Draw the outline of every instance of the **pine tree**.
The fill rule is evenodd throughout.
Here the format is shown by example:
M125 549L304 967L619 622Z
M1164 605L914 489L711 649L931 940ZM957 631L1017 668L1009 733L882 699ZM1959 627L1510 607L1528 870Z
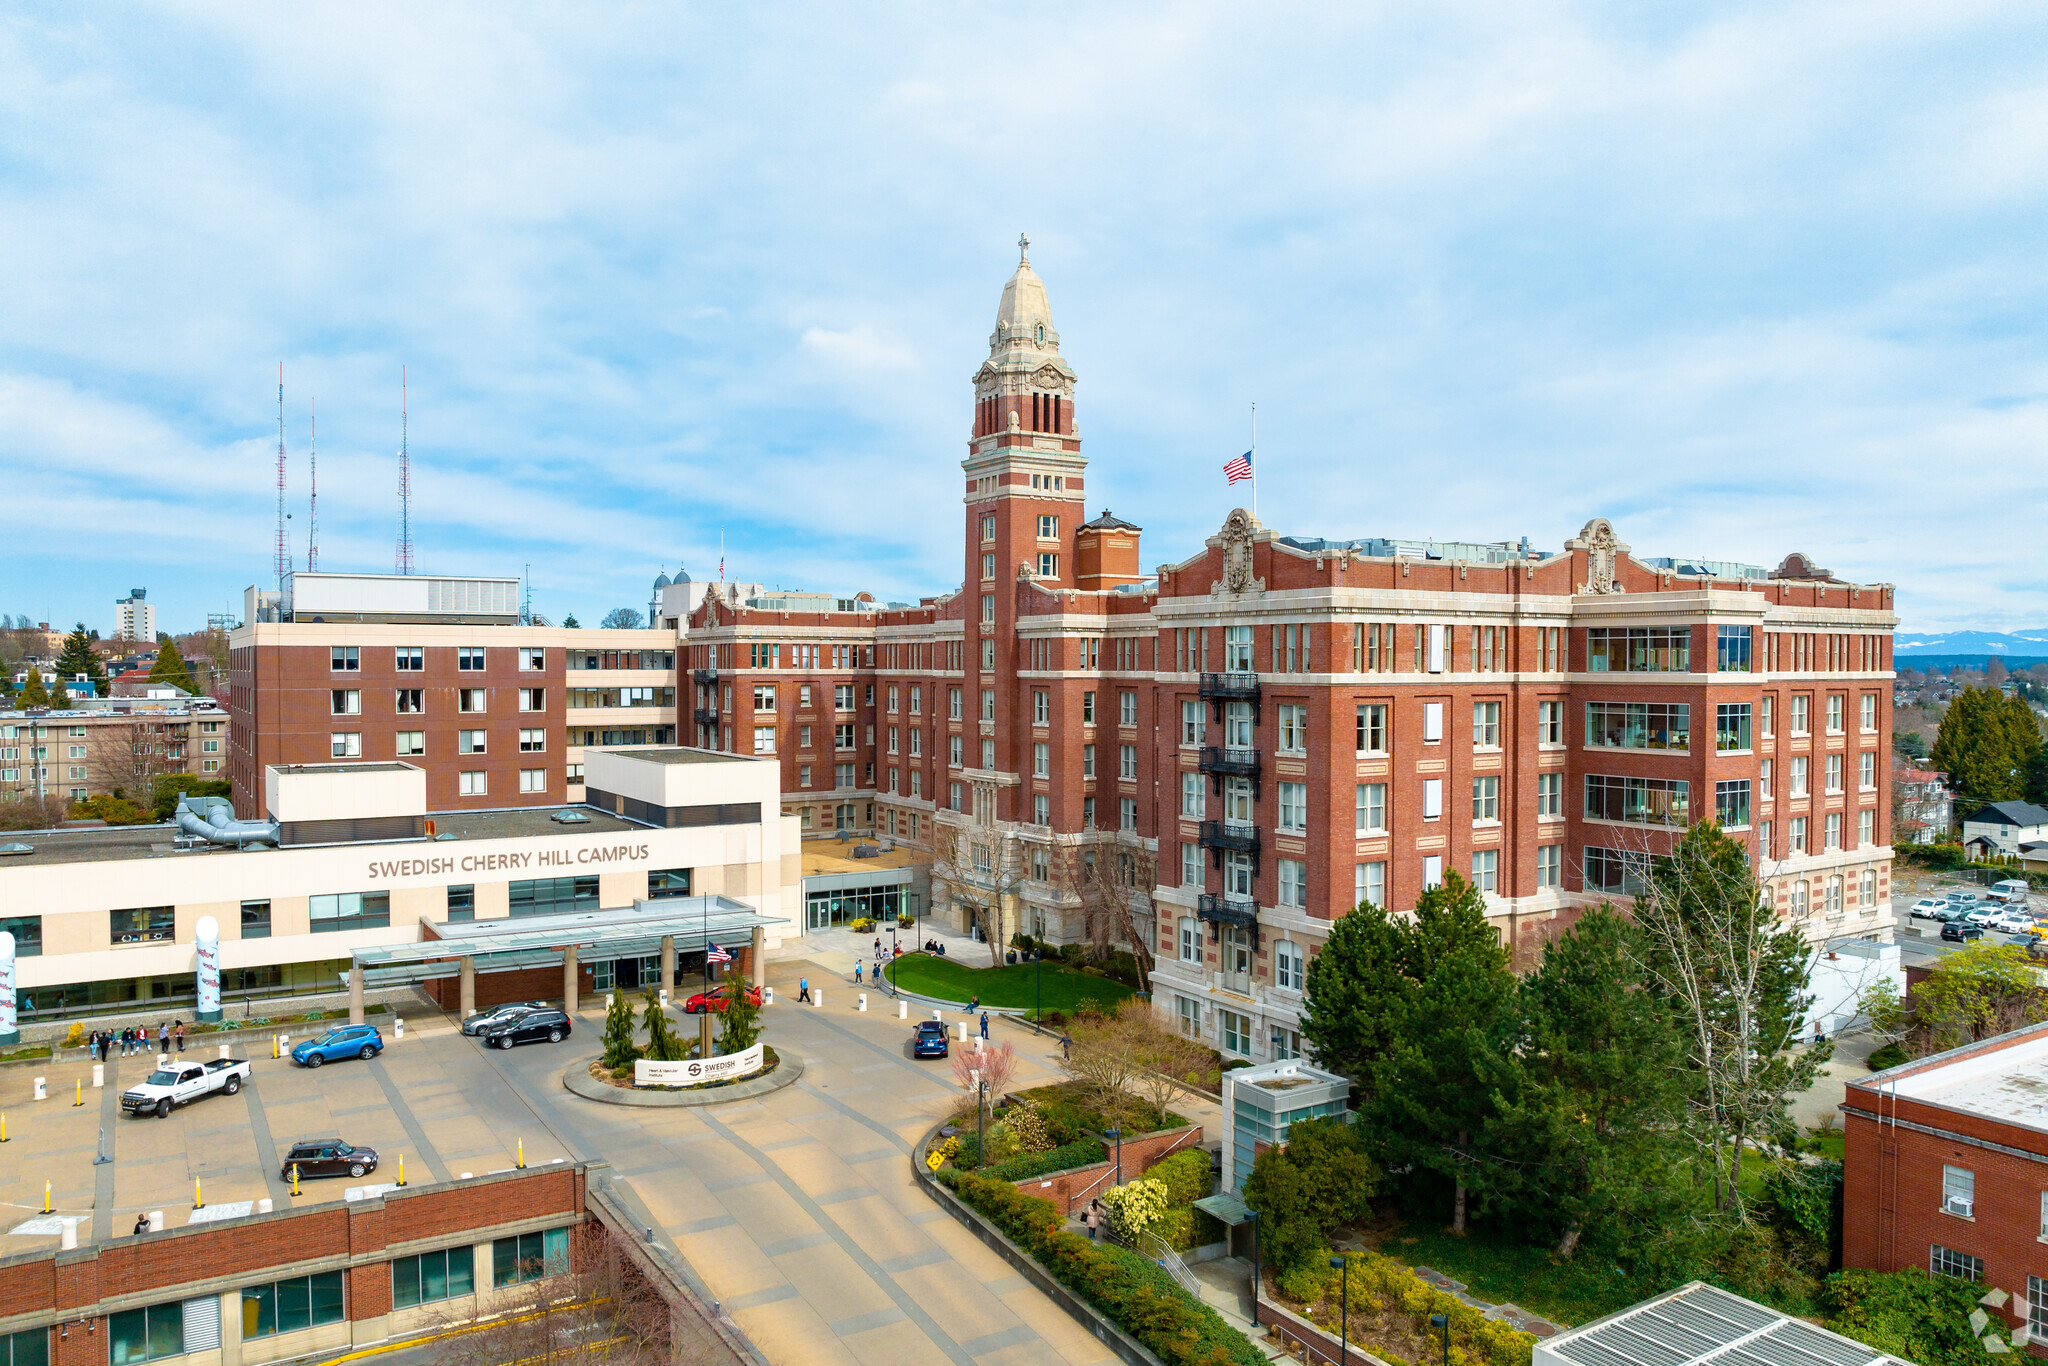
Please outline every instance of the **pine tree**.
M44 683L40 669L32 666L28 670L27 678L15 701L16 706L23 709L51 706L51 696Z
M1505 1096L1485 1146L1518 1174L1511 1197L1517 1215L1557 1239L1556 1254L1569 1259L1587 1231L1608 1226L1677 1197L1673 1181L1680 1153L1671 1136L1682 1113L1678 1041L1670 1012L1652 991L1641 965L1644 950L1636 927L1609 907L1596 907L1547 947L1540 967L1522 981L1518 994L1519 1030L1506 1071L1487 1080Z
M189 694L197 694L198 687L179 651L175 641L165 637L160 644L158 653L149 675L150 681L168 683Z
M2023 699L2005 697L1995 688L1967 688L1953 698L1942 720L1930 758L1933 766L1949 775L1951 783L1967 802L2007 801L2022 796L2026 790L2028 765L2041 746L2039 728Z
M1375 1067L1387 1058L1398 1036L1398 1023L1414 990L1401 970L1401 930L1382 908L1365 902L1336 922L1322 949L1310 960L1301 1017L1303 1034L1318 1065L1350 1078L1365 1097L1372 1093Z
M618 1072L630 1067L640 1054L634 1040L635 1012L624 991L614 991L607 1011L603 1035L603 1065L611 1071Z
M50 694L50 705L52 709L59 710L69 709L72 705L72 698L64 681L59 679Z
M567 629L578 629L580 624L572 612L564 618L562 626Z
M66 682L82 674L93 683L96 692L103 693L106 680L105 670L96 652L92 649L90 635L81 621L67 637L55 666L60 682Z
M726 1003L720 1014L718 1046L721 1055L742 1052L752 1047L759 1037L761 1008L750 999L750 988L748 982L728 976L726 980Z
M642 1055L651 1061L679 1061L685 1059L687 1047L671 1027L668 1019L658 1000L654 989L651 984L646 991L644 1011L648 1042Z

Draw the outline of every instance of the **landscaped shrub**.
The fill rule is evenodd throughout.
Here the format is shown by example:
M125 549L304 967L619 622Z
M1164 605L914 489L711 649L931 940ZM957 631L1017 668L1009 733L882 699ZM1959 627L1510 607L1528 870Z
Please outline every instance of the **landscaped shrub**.
M1099 1140L1085 1138L1072 1143L1034 1153L1024 1153L982 1169L982 1174L998 1180L1020 1181L1050 1173L1102 1162L1107 1156L1104 1146Z
M1910 1055L1900 1042L1891 1042L1877 1048L1868 1056L1867 1065L1873 1071L1879 1071L1900 1065L1911 1060Z
M1212 1171L1209 1155L1205 1149L1189 1148L1175 1154L1155 1164L1145 1172L1147 1178L1158 1181L1165 1185L1169 1207L1184 1207L1211 1193Z
M1279 1273L1275 1280L1276 1288L1281 1297L1300 1305L1313 1305L1327 1293L1334 1274L1327 1265L1327 1249L1321 1249L1317 1256L1301 1265Z
M1043 1113L1035 1102L1024 1100L1007 1107L1004 1112L1004 1119L1016 1136L1020 1151L1026 1154L1041 1153L1055 1146L1048 1132Z
M1266 1366L1263 1354L1210 1307L1182 1290L1161 1267L1120 1247L1090 1240L1063 1229L1060 1214L1052 1202L1023 1194L1007 1183L950 1167L939 1170L938 1179L1037 1260L1048 1272L1172 1366Z
M1967 1322L1984 1288L1980 1283L1933 1277L1917 1267L1891 1274L1862 1270L1841 1271L1827 1278L1820 1295L1827 1328L1919 1366L1961 1366L1986 1360L1986 1353Z
M1489 1366L1529 1366L1534 1338L1489 1318L1451 1295L1428 1284L1399 1262L1377 1254L1349 1254L1347 1273L1328 1267L1328 1249L1323 1247L1311 1261L1277 1275L1275 1285L1282 1296L1303 1306L1304 1316L1320 1326L1336 1329L1347 1303L1350 1325L1359 1342L1386 1359L1435 1360L1437 1330L1429 1325L1429 1316L1443 1314L1449 1319L1452 1359ZM1338 1297L1348 1291L1348 1299L1340 1304Z
M1128 1237L1147 1230L1168 1208L1166 1187L1161 1183L1149 1178L1138 1178L1107 1190L1101 1198L1118 1233Z

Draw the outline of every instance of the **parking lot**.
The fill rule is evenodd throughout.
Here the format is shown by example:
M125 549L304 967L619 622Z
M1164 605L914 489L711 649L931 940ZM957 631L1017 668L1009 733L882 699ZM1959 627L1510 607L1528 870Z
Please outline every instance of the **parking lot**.
M412 1019L379 1059L337 1061L312 1071L261 1055L239 1096L209 1095L162 1120L119 1115L119 1086L142 1075L154 1059L110 1060L107 1088L92 1091L89 1067L49 1072L50 1099L31 1101L32 1072L0 1071L0 1103L9 1124L0 1175L10 1253L56 1245L57 1229L36 1221L47 1179L56 1211L81 1217L80 1240L127 1237L138 1212L161 1209L172 1227L192 1217L192 1181L202 1181L208 1219L268 1196L281 1207L292 1200L275 1164L292 1139L333 1136L378 1149L382 1164L373 1177L305 1182L297 1204L345 1199L347 1189L395 1180L401 1153L408 1182L451 1180L513 1166L521 1139L529 1167L557 1159L609 1161L623 1189L770 1360L894 1365L1111 1361L1109 1351L915 1188L908 1157L915 1143L959 1096L947 1061L912 1058L909 1025L877 997L869 1013L855 1010L856 992L826 965L795 959L769 965L778 1003L765 1012L765 1040L804 1061L804 1078L765 1097L702 1109L639 1109L584 1102L562 1088L560 1072L598 1051L603 999L591 1000L567 1042L485 1051L441 1015ZM998 1021L996 1037L1017 1045L1019 1089L1056 1076L1057 1043ZM822 1009L792 1005L802 975L826 993ZM1215 1132L1215 1106L1194 1102L1180 1108ZM94 1166L95 1140L103 1123L113 1162ZM72 1107L74 1070L85 1079L86 1106Z

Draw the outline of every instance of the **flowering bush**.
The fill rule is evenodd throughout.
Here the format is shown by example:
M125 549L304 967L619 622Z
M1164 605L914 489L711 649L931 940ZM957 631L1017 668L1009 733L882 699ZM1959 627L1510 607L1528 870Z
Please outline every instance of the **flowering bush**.
M1122 1235L1129 1236L1145 1230L1165 1213L1168 1207L1168 1193L1164 1182L1148 1178L1139 1178L1106 1191L1102 1198L1116 1230Z

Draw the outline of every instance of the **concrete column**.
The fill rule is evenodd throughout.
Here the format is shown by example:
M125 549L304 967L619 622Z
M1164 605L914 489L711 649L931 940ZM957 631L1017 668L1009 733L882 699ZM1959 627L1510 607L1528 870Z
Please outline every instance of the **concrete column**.
M364 981L364 970L358 962L351 965L349 977L349 1019L351 1024L359 1025L365 1022Z
M474 957L467 955L459 957L459 986L458 1009L460 1018L466 1019L475 1012L475 980Z
M576 1012L580 982L580 969L577 946L571 944L564 948L564 977L563 992L566 1012L572 1015Z
M661 938L659 951L661 980L659 984L659 990L673 991L675 987L676 965L676 951L674 935L666 935Z
M752 928L750 957L751 983L756 988L764 988L766 984L765 927L761 925L756 925Z

